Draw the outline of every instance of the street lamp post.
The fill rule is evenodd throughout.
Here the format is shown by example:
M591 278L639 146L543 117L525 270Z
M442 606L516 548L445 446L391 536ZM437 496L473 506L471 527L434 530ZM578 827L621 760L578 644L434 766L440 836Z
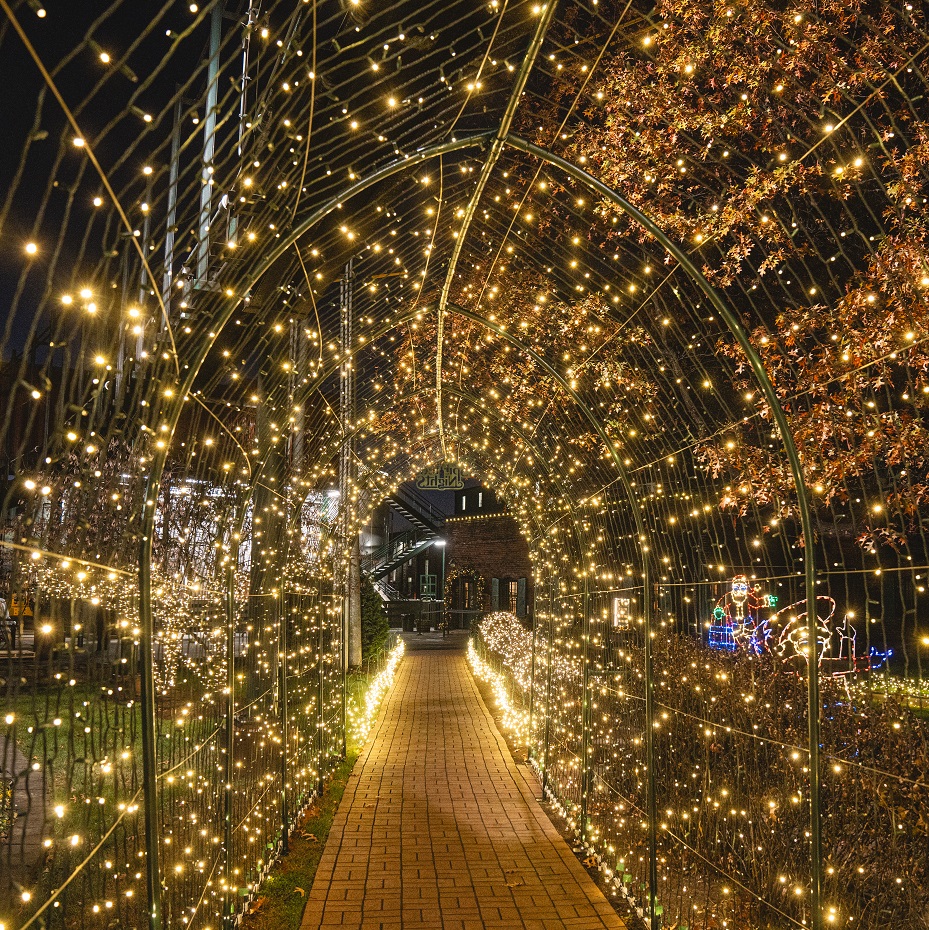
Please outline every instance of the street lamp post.
M433 545L440 548L442 557L441 582L442 600L442 609L443 621L447 624L447 613L444 595L445 593L445 549L447 541L443 539L438 539L434 541Z

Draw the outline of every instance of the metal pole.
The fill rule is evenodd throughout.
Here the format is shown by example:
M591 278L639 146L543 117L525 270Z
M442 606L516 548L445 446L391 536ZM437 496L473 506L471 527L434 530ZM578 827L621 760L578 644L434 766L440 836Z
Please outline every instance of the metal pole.
M590 703L589 645L590 633L589 593L588 574L585 569L582 605L583 614L582 623L582 633L583 645L582 660L583 666L581 720L582 727L581 744L581 840L586 841L588 834L587 822L589 807L590 773L589 747L590 729Z
M152 529L150 524L144 528L140 549L139 579L140 583L140 598L139 602L141 683L140 695L141 715L143 806L144 815L146 858L145 866L149 930L162 930L162 887L160 869L159 818L157 800L157 768L154 663L153 649L154 629L151 595L151 555L150 536ZM154 511L157 486L150 485L146 494L146 510Z
M542 795L545 796L548 780L550 743L551 715L551 698L553 670L554 630L555 620L554 607L555 603L554 594L554 575L549 576L549 610L548 663L546 680L545 719L543 743L542 770Z
M317 661L317 717L318 751L317 794L322 795L324 779L323 764L323 726L325 722L324 711L324 685L322 655L324 646L324 635L323 631L324 613L323 600L319 579L317 579Z
M529 724L527 742L527 759L531 758L532 752L534 727L535 697L536 660L538 633L538 619L536 615L536 609L535 586L533 586L533 604L532 608L533 628L530 679Z
M655 706L653 656L652 640L655 632L653 596L649 560L646 556L644 564L644 606L643 615L645 631L645 735L647 774L647 799L649 887L649 908L650 928L656 930L656 901L658 884L657 867L657 830L658 826L657 803L657 786L654 741Z
M251 37L257 23L258 7L255 0L250 0L247 21L243 24L242 43L242 63L241 86L239 98L239 108L237 154L241 160L244 152L243 141L246 133L248 88L250 80L249 70ZM238 216L230 209L227 214L227 239L230 244L238 245Z
M353 361L349 356L353 343L353 311L354 259L350 258L345 265L340 285L340 347L341 363L340 396L340 423L342 434L340 480L340 495L342 535L339 544L348 557L341 576L343 597L341 606L342 636L341 652L342 658L342 756L347 754L347 691L349 660L348 642L351 619L351 573L352 555L349 549L349 538L352 521L350 506L353 466L353 447L351 432L355 417L355 375Z
M256 4L255 0L250 0L247 21L244 27L242 45L242 79L240 95L238 135L238 146L237 151L239 156L243 156L243 148L242 143L245 132L245 126L247 119L247 93L250 80L249 70L250 62L250 42L252 33L257 23L260 3Z
M235 579L237 556L237 548L230 553L226 574L226 596L225 600L226 628L227 691L225 733L225 751L224 856L227 902L224 909L223 926L229 930L233 928L236 896L230 886L233 874L232 855L233 831L233 795L235 728Z
M347 755L347 694L348 672L348 633L350 604L347 589L347 585L343 583L343 594L341 604L341 615L342 631L341 654L342 661L341 676L341 699L342 703L341 714L342 727L341 736L341 754L343 758Z
M201 288L207 287L209 270L210 234L212 203L213 165L215 150L220 54L224 0L217 0L211 12L207 94L206 101L203 159L201 178L201 191L196 280L196 287Z
M281 810L282 832L282 852L286 855L289 851L289 803L287 777L288 717L287 676L287 650L288 650L286 601L284 589L284 578L282 573L279 588L279 598L280 704L281 734L282 743L281 752Z
M179 170L180 131L182 116L182 99L179 97L175 104L173 122L167 203L166 228L164 250L165 262L162 285L162 301L169 318L171 313L172 290L174 281L174 252L176 236L178 183ZM161 318L160 329L164 329L165 320Z
M810 758L811 861L811 921L813 930L822 930L822 851L821 818L820 719L821 703L819 691L818 637L814 562L811 552L814 542L811 536L804 533L807 543L805 548L808 637L811 652L808 664L808 739ZM805 493L798 488L801 501L801 512L809 509Z

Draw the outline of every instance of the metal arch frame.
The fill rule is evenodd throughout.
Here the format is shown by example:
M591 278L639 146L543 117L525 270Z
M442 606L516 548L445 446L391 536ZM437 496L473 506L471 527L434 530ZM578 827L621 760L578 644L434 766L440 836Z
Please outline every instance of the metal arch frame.
M519 427L507 422L498 411L491 407L485 407L489 414L504 426L502 432L505 436L508 431L514 433L527 444L539 460L546 475L559 490L559 494L565 499L570 499L561 488L562 481L553 474L544 461L538 454L538 448L531 438L527 438ZM450 395L473 403L482 408L481 399L475 395L454 385L450 385L446 390ZM578 516L573 513L573 518L569 523L580 547L579 551L584 552L584 547L580 540L586 537L586 532L582 533L578 527ZM432 388L424 387L409 393L398 395L398 400L409 400L416 396L430 392ZM539 534L535 539L545 539L544 534ZM530 525L536 524L536 520L531 520Z
M541 16L515 79L503 114L490 151L483 163L477 183L468 203L454 244L437 305L436 366L436 415L440 445L443 455L447 454L442 404L443 377L444 322L449 296L464 243L487 184L501 156L523 92L553 18L557 0L548 0L541 7Z
M431 311L432 307L426 306L394 317L375 328L362 347L357 351L362 351L395 328ZM305 389L295 394L301 404L305 404L308 398L319 390L328 377L336 373L344 362L343 359L331 363L322 369L322 374L317 377L312 385L307 385ZM450 387L449 392L482 407L481 398L460 388ZM251 487L246 502L250 498L258 484L264 468L263 460L249 480ZM403 401L429 392L431 388L424 387L396 396ZM513 427L513 431L517 433L535 453L537 458L541 461L536 443L523 435L522 431ZM363 423L355 427L347 436L355 438L368 424ZM487 411L496 418L500 419L498 411L488 407ZM543 464L546 474L551 475L550 470ZM456 313L458 308L453 304Z
M680 247L669 238L656 223L610 187L568 161L514 135L505 136L504 144L556 166L622 210L672 255L720 315L745 354L762 393L771 408L795 484L801 528L806 541L805 572L807 599L815 596L816 573L811 510L800 457L784 411L762 361L736 315ZM151 559L157 493L166 463L169 442L154 453L146 485L139 545L139 612L141 633L143 786L145 795L146 869L150 930L162 930L162 905L156 789L156 766ZM387 165L350 186L312 212L276 244L243 283L242 294L248 294L278 259L318 222L349 199L391 176L441 155L487 144L499 137L492 131L434 145ZM810 765L811 857L811 930L821 930L822 858L819 743L820 706L818 672L814 661L808 663L808 718ZM214 313L207 335L195 346L174 400L163 411L169 437L175 433L183 405L212 345L239 305L241 299L231 299ZM452 311L490 328L525 351L567 391L605 443L630 499L634 500L625 467L595 414L543 358L503 329L461 307L450 305ZM646 743L653 740L653 676L651 672L651 632L653 628L650 563L644 521L637 508L632 508L641 540L645 578L646 672ZM654 839L650 837L650 911L653 919L657 878ZM655 803L654 767L649 765L649 814ZM808 627L815 633L816 612L807 610Z
M373 345L375 341L388 333L393 329L421 315L429 313L431 308L426 307L407 312L392 318L376 328L361 350ZM332 361L322 369L322 374L310 385L295 395L303 405L312 394L317 392L329 376L335 374L345 360ZM246 507L259 483L264 469L263 460L250 477L248 494L243 498L243 506ZM479 406L483 406L479 397L460 388L450 387L449 392ZM537 458L542 461L538 448L533 440L524 436L521 430L511 427L535 453ZM429 392L431 388L424 387L398 396L399 400L407 400ZM368 424L363 423L355 427L348 435L355 438ZM486 410L497 419L500 419L499 412L487 406ZM542 463L546 474L551 475L550 470ZM560 481L556 480L556 484L560 486ZM240 524L244 517L240 516Z
M815 538L809 494L799 453L785 412L759 354L752 344L738 317L719 293L707 280L682 248L667 236L658 225L614 190L571 162L516 136L510 136L506 142L513 148L536 157L562 170L606 199L638 223L673 256L723 319L748 360L756 380L772 412L788 461L796 492L801 529L805 543L804 565L807 606L807 635L816 643L817 613L808 606L815 603L816 571L814 544ZM822 865L820 727L821 703L819 689L818 666L811 654L808 663L807 685L808 738L810 758L811 902L811 930L822 930Z
M373 345L376 340L397 326L401 325L420 314L429 312L429 307L411 312L393 320L389 326L379 327L376 335L367 340L363 349ZM543 469L557 487L561 488L561 481L553 475L539 454L538 447L532 439L526 437L521 429L509 424L510 431L516 433L533 450ZM335 374L341 366L341 361L333 362L324 370L324 374L304 393L299 395L301 403L305 403L307 398L318 390L328 375ZM456 386L450 386L448 390L450 394L473 403L482 408L481 398ZM246 506L259 482L264 465L263 461L250 480L251 487L244 501ZM396 396L398 400L408 400L431 391L428 386ZM491 407L485 407L488 413L496 419L504 422L498 411ZM353 437L363 430L367 424L360 424L354 428L349 435ZM581 536L574 525L575 519L572 524L576 535ZM562 497L569 499L565 492L560 490ZM239 530L244 517L244 513L240 519ZM540 534L537 538L544 538L544 534Z
M550 470L539 455L538 447L531 439L526 437L521 429L508 423L510 432L514 433L531 448L539 460L545 473L557 487L561 487L561 482ZM469 401L477 406L481 406L480 397L456 386L450 386L447 391L453 396ZM397 401L405 401L432 391L432 387L423 387L407 393L396 395ZM506 424L500 413L491 407L486 407L487 412L495 419ZM368 425L363 423L347 435L353 438ZM301 396L305 398L318 389L318 384L306 394ZM570 499L564 491L560 489L559 493L566 499ZM541 534L535 538L542 538ZM402 319L399 323L406 322Z
M509 426L509 431L519 437L534 453L538 459L538 447L531 439L527 437L522 430L506 421L499 412L491 407L485 407L486 412L506 427ZM456 386L449 386L447 390L449 394L460 399L465 400L480 406L480 398L473 394ZM397 401L409 400L417 396L429 393L433 390L430 386L417 389L413 392L397 395ZM544 462L539 460L547 477L551 479L556 486L560 485L559 479L554 475ZM501 433L505 436L508 431L504 428ZM558 492L564 495L563 491Z
M630 506L640 543L643 572L643 616L645 628L646 716L646 752L648 760L649 866L649 890L650 914L654 925L657 890L657 790L654 764L654 726L655 714L653 680L652 634L654 630L654 599L652 595L652 559L649 555L647 526L638 507ZM608 450L630 502L634 501L635 495L623 461L597 415L586 403L566 378L541 355L500 325L455 303L447 302L446 310L487 328L525 354L560 385L572 399ZM589 639L589 613L585 605L583 637L585 648L585 681L582 711L583 716L582 731L585 747L589 704L587 647ZM582 766L582 831L585 835L589 769L586 750ZM336 367L334 361L317 380L298 396L301 406ZM394 316L385 331L428 311L423 308ZM587 571L585 567L584 576L586 585ZM367 344L375 341L373 336Z
M566 391L581 411L610 453L630 500L635 497L625 465L595 412L590 408L566 378L540 354L500 325L453 302L448 302L447 307L450 311L488 329L528 356ZM366 346L393 328L428 312L430 308L420 308L392 316L389 325L378 327L366 342ZM335 362L327 366L313 384L307 385L306 389L295 396L301 406L305 404L307 398L317 391L328 375L335 372L339 365ZM637 508L633 508L636 527L641 543L646 541L646 525Z
M491 416L508 426L510 431L517 435L533 449L546 475L550 477L555 485L560 488L561 482L557 476L553 476L551 471L538 454L538 448L532 440L526 437L521 429L506 422L498 411L491 407L487 407L486 409ZM473 394L456 386L452 385L447 388L448 393L461 399L467 400L481 407L480 398ZM423 387L413 392L398 395L398 400L408 400L418 395L431 392L431 388ZM575 525L577 520L573 520L572 525L576 534L580 536ZM561 490L562 496L567 496ZM545 538L541 535L535 538Z
M470 402L488 411L492 417L504 425L504 436L508 430L519 436L533 451L539 460L546 475L552 480L556 487L561 487L561 481L553 475L542 457L538 456L538 448L531 437L526 437L521 429L504 420L498 411L491 407L485 407L480 397L456 386L449 386L448 391L451 395ZM581 552L583 550L582 539L587 536L578 529L578 519L576 515L569 523L575 536ZM430 392L432 388L424 387L411 392L396 396L397 401L410 400L415 397ZM531 719L534 696L534 671L530 694L530 719ZM299 515L299 507L295 512L291 528L295 528ZM359 425L350 434L354 436L363 429L365 425ZM533 630L534 644L538 627L534 622ZM535 539L544 539L544 534L539 534ZM370 340L366 345L372 345L375 340ZM562 497L567 497L563 491L559 491ZM333 366L332 373L336 370L337 366ZM535 658L533 653L533 668Z

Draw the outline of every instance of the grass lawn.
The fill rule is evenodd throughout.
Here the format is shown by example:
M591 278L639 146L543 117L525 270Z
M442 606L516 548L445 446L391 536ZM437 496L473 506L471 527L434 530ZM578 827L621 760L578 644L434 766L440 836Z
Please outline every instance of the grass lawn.
M322 798L317 798L298 822L290 837L290 852L275 865L242 924L245 930L299 930L306 903L334 816L343 795L347 781L362 747L357 737L350 733L346 757L338 766L327 783ZM369 682L367 676L355 674L348 679L348 699L362 704Z
M317 799L297 824L290 838L290 853L278 862L264 884L249 913L243 920L245 930L298 930L305 906L332 822L360 749L354 746L334 772L326 786L322 799Z

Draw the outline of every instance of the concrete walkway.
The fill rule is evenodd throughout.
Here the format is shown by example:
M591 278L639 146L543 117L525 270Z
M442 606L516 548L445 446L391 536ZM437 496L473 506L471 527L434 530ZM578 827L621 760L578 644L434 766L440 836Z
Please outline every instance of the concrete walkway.
M478 693L462 650L462 636L450 636L446 650L430 636L412 642L398 669L396 680L365 748L356 764L333 823L308 902L301 928L418 928L432 930L482 930L488 928L539 930L622 930L625 926L534 799L538 789L529 771L516 765Z

